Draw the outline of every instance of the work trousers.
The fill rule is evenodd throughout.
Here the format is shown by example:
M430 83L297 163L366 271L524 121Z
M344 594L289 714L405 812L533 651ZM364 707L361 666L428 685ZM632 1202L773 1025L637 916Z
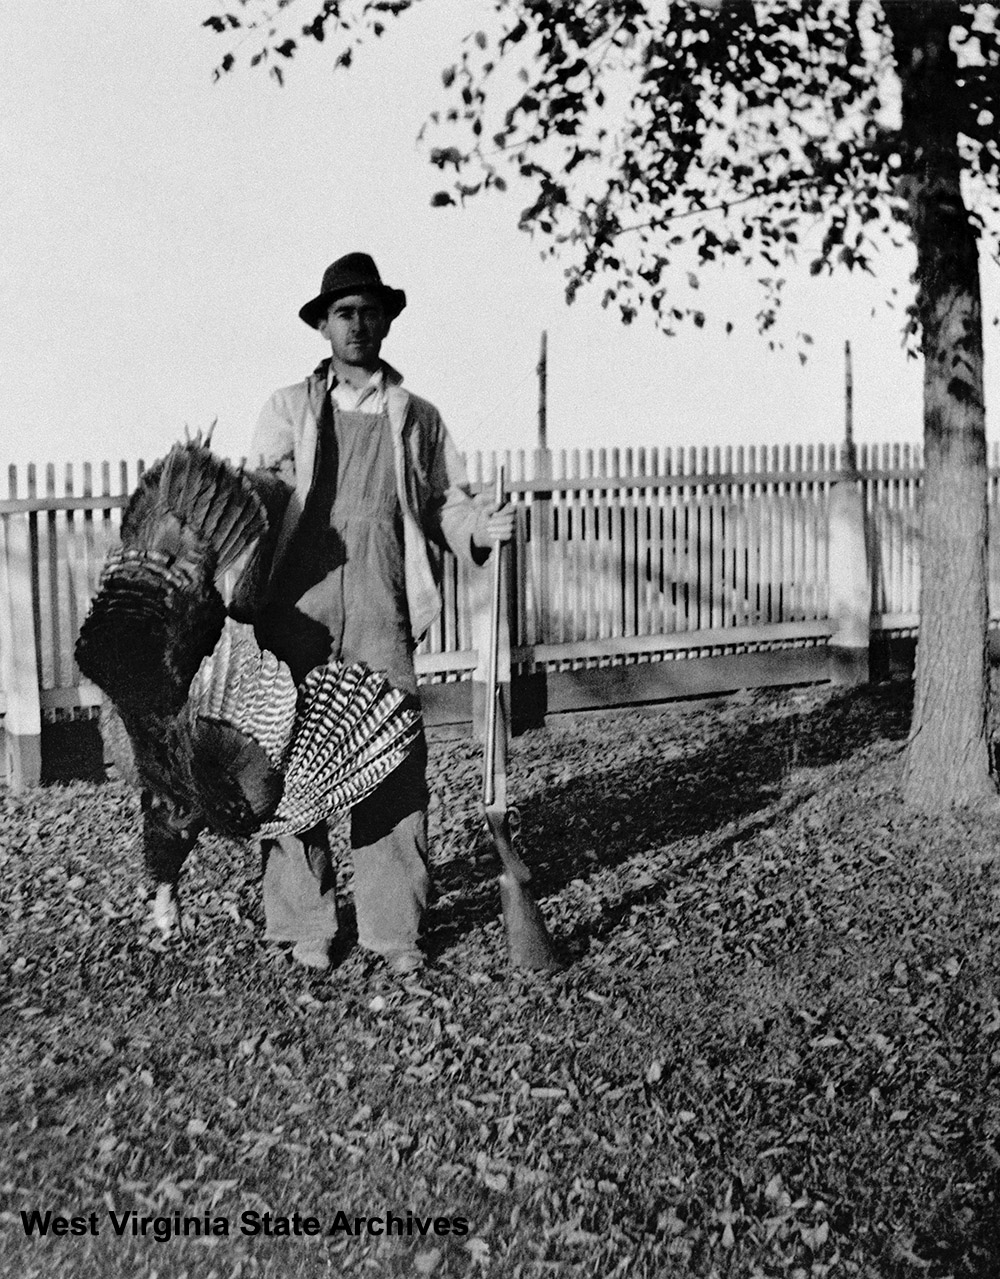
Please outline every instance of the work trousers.
M384 783L352 810L350 819L353 868L353 888L359 943L367 950L386 957L414 951L428 897L426 793L426 747L422 736L407 759ZM325 822L306 832L265 842L264 904L268 939L277 941L332 940L338 930L335 876Z
M401 522L388 420L384 415L333 412L328 399L321 419L316 476L306 504L284 592L258 630L265 645L288 663L298 683L311 668L330 660L363 661L418 703L404 581ZM354 895L360 945L386 957L413 952L428 896L426 746L423 735L402 765L350 812ZM339 930L333 869L327 827L322 824L306 832L265 842L264 902L268 939L280 941L330 941Z

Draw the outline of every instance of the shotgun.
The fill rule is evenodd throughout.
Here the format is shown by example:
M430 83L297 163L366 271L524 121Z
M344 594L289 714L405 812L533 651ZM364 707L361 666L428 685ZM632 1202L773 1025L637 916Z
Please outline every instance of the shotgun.
M513 811L506 802L506 761L507 725L498 678L498 657L501 603L503 544L498 542L493 546L492 589L486 692L486 723L483 784L483 807L487 826L502 868L499 883L510 961L517 968L540 971L556 971L564 966L549 936L541 911L530 890L531 871L513 848L511 817ZM494 499L499 507L504 501L504 469L497 469Z

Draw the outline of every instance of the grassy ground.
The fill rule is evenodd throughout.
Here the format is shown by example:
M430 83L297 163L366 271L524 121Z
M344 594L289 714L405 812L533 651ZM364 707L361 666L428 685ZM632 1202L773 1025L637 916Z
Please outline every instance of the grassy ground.
M0 883L3 1053L0 1075L0 1273L25 1278L247 1279L251 1276L841 1276L995 1278L1000 1272L1000 983L997 960L1000 817L912 819L895 799L908 709L905 689L891 687L844 695L818 691L596 717L526 735L514 742L511 785L522 810L522 850L535 863L547 916L574 961L556 978L512 977L505 968L491 860L475 815L476 753L464 741L433 747L436 902L427 941L434 965L420 988L402 989L352 949L331 977L308 975L261 941L258 868L239 846L206 841L186 876L187 943L165 948L151 936L135 845L138 805L120 785L77 784L0 798ZM156 1238L131 1234L131 1210L141 1216L220 1218L228 1236ZM314 1216L322 1235L241 1235L241 1213ZM25 1237L21 1211L80 1216L84 1235ZM338 1214L400 1218L403 1235L327 1233ZM466 1221L468 1233L419 1234L426 1217Z

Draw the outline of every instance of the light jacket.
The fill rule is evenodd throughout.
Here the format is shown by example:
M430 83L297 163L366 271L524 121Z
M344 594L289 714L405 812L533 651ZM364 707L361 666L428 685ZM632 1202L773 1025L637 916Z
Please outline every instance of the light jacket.
M400 373L383 363L387 410L393 442L397 492L402 513L405 585L413 638L419 642L440 610L441 551L446 546L467 563L481 563L483 556L473 544L473 535L485 535L486 516L481 505L471 496L463 463L434 405L404 389ZM248 581L237 587L239 598L236 611L247 617L266 604L270 585L281 573L285 557L315 478L319 419L327 387L328 360L303 381L277 391L263 408L248 454L248 465L259 466L278 478L291 490L279 527L269 570L253 589L258 599L247 598Z

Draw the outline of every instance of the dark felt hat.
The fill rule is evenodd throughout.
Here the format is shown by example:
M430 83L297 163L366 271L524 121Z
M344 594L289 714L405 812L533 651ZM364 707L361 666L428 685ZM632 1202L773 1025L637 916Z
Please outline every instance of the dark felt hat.
M300 319L315 329L325 316L330 305L336 298L355 293L368 292L378 295L385 306L387 318L391 321L396 318L406 305L405 291L391 288L383 283L373 259L367 254L357 252L345 255L331 264L324 273L319 294L304 305L299 312Z

